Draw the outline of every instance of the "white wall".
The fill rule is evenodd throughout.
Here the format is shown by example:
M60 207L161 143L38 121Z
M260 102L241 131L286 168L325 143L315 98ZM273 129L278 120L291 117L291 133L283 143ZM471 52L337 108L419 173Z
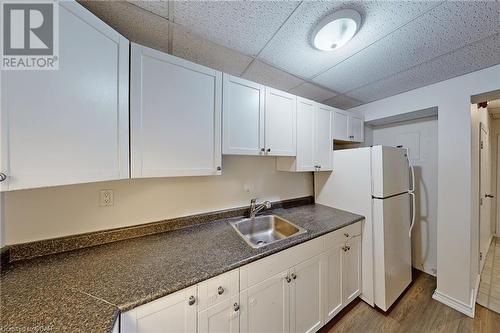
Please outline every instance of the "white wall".
M5 193L5 240L7 245L80 233L133 225L193 214L249 205L249 201L253 196L272 201L313 195L313 180L312 173L289 173L276 171L274 157L251 157L223 156L223 176L162 178L129 180L84 184L9 192ZM114 189L114 207L99 207L99 193L100 189Z
M477 272L477 251L471 251L479 246L474 243L472 226L477 225L477 210L478 204L477 195L472 195L473 185L477 180L472 178L471 159L471 128L470 97L473 95L500 89L500 64L492 67L366 104L349 110L354 112L364 114L366 121L378 119L432 107L438 107L439 118L438 123L438 184L437 285L435 297L461 311L471 315L474 308L474 291Z
M402 146L409 149L410 162L414 167L415 173L416 199L416 222L412 234L412 262L413 266L435 276L437 264L437 203L438 139L438 122L437 117L431 117L379 126L373 126L373 145Z

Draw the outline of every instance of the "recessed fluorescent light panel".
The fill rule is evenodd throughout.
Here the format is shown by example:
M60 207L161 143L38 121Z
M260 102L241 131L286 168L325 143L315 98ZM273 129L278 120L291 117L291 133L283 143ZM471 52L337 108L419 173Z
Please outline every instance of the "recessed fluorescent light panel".
M349 9L345 9L337 11L321 20L313 31L312 38L312 43L316 49L323 51L332 51L341 47L351 40L358 31L361 25L361 16L357 11Z

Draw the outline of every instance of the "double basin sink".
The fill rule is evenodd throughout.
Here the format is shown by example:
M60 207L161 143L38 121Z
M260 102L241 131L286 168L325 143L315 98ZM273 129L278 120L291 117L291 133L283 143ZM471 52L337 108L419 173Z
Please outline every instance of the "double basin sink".
M263 215L252 218L245 218L230 222L232 226L241 237L253 248L258 248L295 236L306 233L307 230L292 223L276 215Z

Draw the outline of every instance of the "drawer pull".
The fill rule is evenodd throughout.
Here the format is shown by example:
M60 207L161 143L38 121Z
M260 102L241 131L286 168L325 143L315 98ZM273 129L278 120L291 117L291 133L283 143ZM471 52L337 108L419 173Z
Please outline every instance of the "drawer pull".
M234 303L233 308L234 311L236 312L240 310L240 307L238 303Z

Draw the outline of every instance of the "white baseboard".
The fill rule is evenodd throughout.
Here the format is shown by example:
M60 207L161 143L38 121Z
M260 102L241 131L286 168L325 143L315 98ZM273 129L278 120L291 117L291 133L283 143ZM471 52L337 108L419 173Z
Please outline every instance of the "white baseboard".
M474 319L475 313L475 304L476 294L475 290L472 291L471 298L471 304L466 304L442 293L437 290L435 290L432 296L432 298L458 311Z

